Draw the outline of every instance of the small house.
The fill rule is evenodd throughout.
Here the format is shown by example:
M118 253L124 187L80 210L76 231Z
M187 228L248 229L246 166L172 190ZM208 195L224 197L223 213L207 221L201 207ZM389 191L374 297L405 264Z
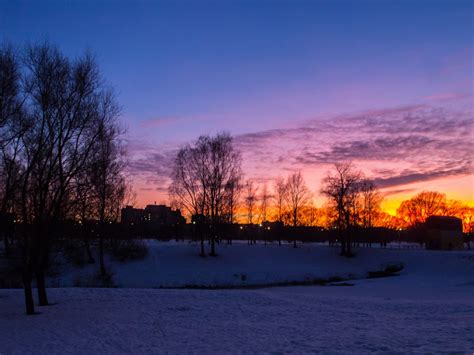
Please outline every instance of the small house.
M458 218L449 216L429 216L425 223L425 235L426 249L441 250L462 250L464 246L463 229L462 220Z

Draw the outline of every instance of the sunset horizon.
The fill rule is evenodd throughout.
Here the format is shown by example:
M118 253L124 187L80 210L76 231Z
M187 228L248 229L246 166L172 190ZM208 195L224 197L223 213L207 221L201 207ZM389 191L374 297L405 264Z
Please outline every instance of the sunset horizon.
M468 156L459 166L436 165L435 160L442 158L449 160L451 154L467 151L474 145L470 140L472 133L472 109L462 112L424 103L422 104L383 109L374 109L353 113L328 115L332 120L319 116L316 122L310 119L298 121L302 126L279 128L241 134L233 136L237 149L242 153L245 178L253 180L260 187L267 185L271 191L277 178L286 178L290 173L301 171L312 194L312 201L315 207L321 207L326 200L320 193L322 179L337 163L352 163L354 167L376 183L384 197L382 207L385 212L395 216L400 203L424 191L435 191L445 194L448 200L458 200L470 207L474 207L474 182L471 163ZM135 189L134 205L141 208L151 204L170 204L168 187L171 180L170 173L175 153L181 145L194 142L197 138L177 143L168 142L159 148L129 142L130 173ZM386 125L391 118L393 125L404 125L413 124L409 135L394 138L389 136L394 127L383 127L375 136L365 135L366 141L359 141L360 137L345 139L341 145L332 144L331 137L346 130L357 121L370 120L373 124ZM309 148L317 147L325 142L324 148L333 152L316 151L311 154L328 154L313 161L305 161ZM418 154L415 160L424 169L409 168L408 159L400 158L403 149L410 154ZM142 121L140 127L148 131L162 123L162 119ZM462 147L443 151L441 144L454 145L458 134L467 138L466 142L457 142ZM302 146L296 153L286 152L287 156L283 158L281 154L288 147L294 148L295 140ZM429 134L447 134L445 141L433 141ZM464 101L466 97L452 96L447 101ZM331 131L327 132L321 127L331 123ZM329 153L341 155L331 160ZM160 170L156 171L155 161L160 163ZM362 133L359 121L357 135ZM422 126L427 122L435 127ZM429 147L439 145L434 151ZM461 127L452 127L458 122ZM404 163L408 166L404 168L399 165ZM263 141L267 150L262 149ZM145 157L136 159L143 153ZM171 124L171 120L162 124ZM345 152L336 152L343 148ZM417 118L420 123L413 123ZM362 129L370 129L366 125ZM256 145L258 151L253 151ZM135 155L135 149L140 152Z
M233 135L236 147L242 153L245 178L261 183L300 170L313 194L314 205L321 206L325 200L319 193L322 178L334 163L350 161L369 178L374 179L385 196L383 209L393 215L399 203L425 190L438 191L474 207L474 185L471 155L474 148L472 66L472 3L460 1L407 2L402 0L382 5L373 1L351 2L301 2L295 7L287 3L203 2L198 5L186 2L140 3L137 7L125 2L122 7L108 7L109 2L61 3L47 2L43 4L19 1L17 6L3 5L4 20L0 26L3 39L21 46L37 41L50 41L75 57L87 49L98 59L108 83L114 87L122 108L120 119L127 132L123 135L129 163L128 174L136 195L136 204L139 208L156 202L170 204L168 189L173 156L181 145L195 141L201 135L226 131ZM82 32L72 26L76 23L87 23ZM29 23L30 31L20 30L23 23ZM331 18L337 18L344 26L335 26ZM133 32L127 32L127 23L134 23ZM241 28L240 19L247 21L245 28ZM377 21L376 32L371 21ZM439 26L442 21L450 26Z

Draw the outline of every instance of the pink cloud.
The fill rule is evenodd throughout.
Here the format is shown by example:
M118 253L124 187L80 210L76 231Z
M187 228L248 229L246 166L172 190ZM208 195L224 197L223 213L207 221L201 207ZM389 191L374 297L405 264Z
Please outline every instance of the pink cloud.
M433 181L446 181L451 178L461 179L466 176L472 176L472 163L469 152L472 151L471 133L473 128L472 111L454 110L426 105L405 106L373 110L351 114L337 115L327 119L316 119L299 122L292 127L266 130L260 130L235 136L236 147L242 152L246 176L260 182L269 181L279 175L285 175L290 171L302 170L312 190L318 191L321 179L334 162L352 161L370 177L376 179L382 189L408 189L414 184L420 185ZM142 141L132 142L131 173L141 180L143 187L160 187L152 194L165 199L169 178L170 169L178 144L158 147L143 145ZM465 187L464 192L468 199L472 199L472 191ZM139 193L141 199L151 198L149 193ZM453 190L454 183L444 188L444 193Z

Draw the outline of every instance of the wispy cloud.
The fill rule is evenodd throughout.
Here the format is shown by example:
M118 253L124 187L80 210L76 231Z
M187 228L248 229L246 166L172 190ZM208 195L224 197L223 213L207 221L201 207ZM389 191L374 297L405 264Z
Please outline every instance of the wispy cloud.
M370 111L354 115L345 115L326 120L307 121L303 126L282 130L270 130L236 137L237 145L241 148L255 170L274 171L276 166L280 169L327 169L329 165L342 161L354 161L357 165L375 167L367 172L384 187L402 185L419 181L425 181L448 176L472 174L471 152L474 148L473 136L474 126L474 116L472 111L454 111L422 105L417 105L391 109ZM385 173L381 167L376 165L385 166ZM410 169L410 173L406 174L406 169Z
M468 175L473 173L471 166L462 166L449 169L441 170L431 170L419 172L414 172L404 173L386 178L375 178L375 182L379 187L384 188L397 186L401 186L413 183L420 182L429 181L444 177L463 175Z
M409 106L369 111L351 115L342 115L325 119L307 120L293 127L282 129L272 129L235 136L236 147L242 152L246 176L261 182L266 182L275 177L296 170L319 172L320 176L336 162L351 161L365 170L366 174L374 178L380 187L394 191L410 191L406 185L435 179L473 174L471 154L474 150L474 115L472 109L459 111L424 105ZM170 170L178 147L169 147L165 149L145 147L143 154L138 154L135 146L134 153L138 157L131 160L130 168L132 172L163 192L169 182Z

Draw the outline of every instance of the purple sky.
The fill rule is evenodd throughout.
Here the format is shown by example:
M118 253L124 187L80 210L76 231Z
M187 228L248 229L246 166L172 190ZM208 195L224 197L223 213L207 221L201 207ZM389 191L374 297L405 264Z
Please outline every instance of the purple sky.
M390 195L413 193L425 187L436 188L467 201L474 201L471 157L473 149L473 5L472 1L216 1L41 1L0 1L0 38L19 45L46 39L59 45L68 55L75 56L87 48L95 53L106 78L116 90L123 109L122 120L127 128L132 170L140 204L164 199L170 160L177 146L202 134L226 130L235 135L237 145L243 151L247 176L261 179L285 174L302 168L313 191L319 190L319 179L333 162L343 160L352 160L369 175L375 177Z

